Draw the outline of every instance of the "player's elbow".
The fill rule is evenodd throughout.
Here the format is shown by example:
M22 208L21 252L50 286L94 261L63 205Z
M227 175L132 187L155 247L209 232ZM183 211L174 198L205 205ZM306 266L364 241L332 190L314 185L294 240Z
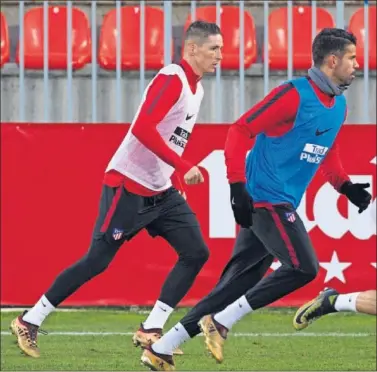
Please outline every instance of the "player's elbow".
M145 130L139 129L142 127L140 126L135 125L135 126L131 128L131 132L134 137L142 144L147 147L148 147L150 136L148 140L148 134Z

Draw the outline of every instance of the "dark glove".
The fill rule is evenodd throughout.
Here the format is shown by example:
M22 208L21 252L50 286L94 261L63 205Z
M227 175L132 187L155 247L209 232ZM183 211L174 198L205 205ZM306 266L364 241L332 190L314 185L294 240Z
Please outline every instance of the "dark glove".
M340 193L344 194L353 204L359 208L358 213L362 213L369 205L371 201L372 196L369 192L364 189L370 187L370 183L362 183L364 184L357 183L353 184L351 181L347 181L340 187Z
M231 193L231 205L235 219L236 223L240 225L241 227L246 228L251 227L253 222L252 219L252 213L254 213L253 199L252 198L247 191L244 183L240 182L230 184Z

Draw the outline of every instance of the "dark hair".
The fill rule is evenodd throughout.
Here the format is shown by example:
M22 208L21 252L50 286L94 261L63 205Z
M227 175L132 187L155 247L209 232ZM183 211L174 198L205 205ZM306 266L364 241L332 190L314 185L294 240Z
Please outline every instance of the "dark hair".
M314 65L317 67L321 66L324 62L326 57L331 54L335 54L340 56L344 54L346 47L352 44L356 46L357 40L355 36L351 33L343 29L335 28L324 28L315 38L312 45L312 52Z
M221 32L220 28L216 23L212 23L201 20L194 21L196 22L191 23L186 32L185 36L185 40L192 39L196 39L204 41L206 39L211 35L216 35L221 34Z

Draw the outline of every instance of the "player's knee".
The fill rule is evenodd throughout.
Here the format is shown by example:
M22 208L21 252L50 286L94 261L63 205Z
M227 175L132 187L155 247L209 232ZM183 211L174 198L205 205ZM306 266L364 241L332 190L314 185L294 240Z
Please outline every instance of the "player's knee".
M185 253L181 254L180 259L190 264L191 265L200 266L200 267L204 265L207 261L209 257L209 250L205 243L203 242L199 242L192 246L196 248L191 249Z
M200 249L196 254L196 261L203 266L207 261L209 258L209 250L207 246L203 243Z
M306 280L307 284L316 278L319 271L319 262L317 261L314 262L311 262L306 264L305 266L301 268L301 271Z
M106 270L110 263L108 260L103 260L99 257L88 255L84 257L83 263L84 269L88 276L88 277L92 277L96 276L100 274Z
M207 261L209 257L209 251L206 245L204 243L203 245L200 249L196 249L191 256L191 259L196 262L197 265L203 266Z
M82 270L84 271L89 278L91 278L100 274L106 270L111 262L114 256L113 252L105 241L101 240L94 243L98 246L92 248L83 258L81 261Z

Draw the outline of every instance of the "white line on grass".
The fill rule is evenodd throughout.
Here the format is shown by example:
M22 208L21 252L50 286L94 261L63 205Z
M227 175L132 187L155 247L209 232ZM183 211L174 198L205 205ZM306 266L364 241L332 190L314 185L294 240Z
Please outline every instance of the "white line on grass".
M58 308L53 311L56 312L65 312L69 313L84 312L100 312L123 313L130 313L145 314L149 314L152 310L145 309L141 309L136 306L132 306L126 309L100 308ZM3 313L23 312L23 311L32 309L30 307L26 308L26 307L12 307L8 308L0 308L0 312Z
M237 337L301 337L363 337L376 336L376 333L346 333L330 332L314 333L308 332L286 333L281 333L278 332L274 333L235 333L230 336ZM132 336L135 332L80 332L64 331L60 332L56 331L48 332L48 335L55 336ZM1 331L1 336L9 336L11 335L10 331Z

